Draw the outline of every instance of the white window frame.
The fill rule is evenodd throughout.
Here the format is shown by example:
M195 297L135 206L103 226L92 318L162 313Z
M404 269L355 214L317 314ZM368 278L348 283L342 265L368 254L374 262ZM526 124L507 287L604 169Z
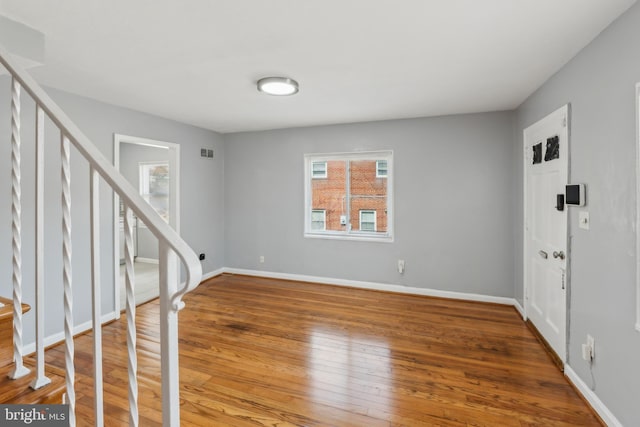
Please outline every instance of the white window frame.
M635 329L640 333L640 227L640 147L640 82L636 86L636 149L637 153L636 164L636 179L637 183L636 188L636 240L636 318Z
M377 212L376 210L366 209L362 209L364 210L359 210L359 230L362 231L371 231L369 230L362 230L362 223L363 223L362 219L363 213L369 214L373 214L373 222L374 230L372 231L376 232L377 230Z
M304 155L304 178L305 182L304 215L304 237L309 238L352 240L379 242L394 242L394 218L393 151L389 150L383 151L370 151L343 153L309 154ZM354 228L350 229L351 218L347 209L347 226L344 231L330 230L321 231L317 230L311 230L312 192L311 186L312 182L312 164L318 162L328 162L333 160L344 161L375 160L387 160L387 175L386 179L387 197L386 209L387 217L387 223L386 232L367 232Z
M385 174L381 174L380 172L380 168L379 166L380 160L377 160L376 163L376 177L379 178L387 178L388 176L388 162L387 165L386 172Z
M313 224L313 214L316 213L322 213L323 217L323 228L321 229L313 229L313 227L310 227L315 231L326 231L326 210L322 209L312 209L311 213L312 213L311 219L312 221L312 226Z
M327 162L325 161L313 161L311 165L311 170L312 178L315 179L325 179L328 177ZM321 175L316 175L314 174L315 170L313 168L313 164L319 164L321 163L325 164L324 165L324 173Z

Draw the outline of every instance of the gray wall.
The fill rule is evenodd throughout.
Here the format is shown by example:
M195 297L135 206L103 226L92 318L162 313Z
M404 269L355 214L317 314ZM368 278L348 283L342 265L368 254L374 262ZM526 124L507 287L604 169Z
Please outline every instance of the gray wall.
M203 262L203 271L207 273L224 266L223 232L224 210L223 206L224 146L221 136L217 133L129 110L112 106L49 88L49 93L109 160L113 161L113 134L117 133L174 142L181 145L182 235L195 251L207 253L207 260ZM45 333L49 335L62 331L63 325L61 263L61 229L59 153L59 134L49 122L46 131L46 184L45 211L47 231L45 237L46 297L47 301ZM91 312L89 280L89 265L88 166L77 152L72 149L72 191L74 310L75 323L80 324L89 320ZM2 76L0 82L0 128L0 134L5 136L0 147L0 201L0 223L5 224L0 230L0 295L11 295L11 216L10 143L9 78ZM34 136L34 104L23 95L22 122L23 126L23 248L24 296L27 303L34 305L34 229L34 190L33 144ZM113 215L112 196L103 185L101 204L103 314L114 310L112 228ZM25 316L25 343L33 341L34 316L33 311ZM215 149L217 159L209 160L200 158L200 147Z
M569 363L624 425L640 425L637 397L640 393L640 334L635 331L635 201L636 114L633 87L640 79L640 56L636 45L640 37L640 5L633 6L513 113L491 113L223 135L53 90L51 94L111 161L114 133L171 141L182 144L182 235L197 252L206 252L205 273L224 266L378 282L517 298L522 304L522 130L565 103L571 103L571 181L587 185L587 207L591 215L591 231L577 229L577 208L570 209L571 265ZM395 242L374 243L303 238L303 153L390 149L395 152ZM47 224L51 226L46 235L47 300L54 301L47 313L47 335L62 330L61 258L58 135L49 124L47 131ZM25 301L33 305L33 121L33 104L26 100L23 107L24 261ZM77 290L75 308L76 324L90 319L88 242L75 237L74 282ZM88 168L74 152L73 227L77 235L88 235ZM7 136L0 146L0 222L10 225L10 146ZM11 294L11 228L0 226L0 295ZM109 192L102 190L103 265L112 265L112 206ZM580 346L588 332L597 340L592 379L588 364L580 359ZM113 310L112 268L103 269L103 312ZM0 102L0 135L9 135L9 105ZM200 147L214 148L217 159L210 161L199 158ZM9 79L0 76L0 99L8 100ZM26 316L26 341L33 340L33 313ZM407 271L402 277L395 270L397 258L407 260ZM260 255L265 255L265 264L257 262Z
M513 156L512 129L512 113L479 114L231 134L225 135L225 200L226 260L229 267L252 269L385 283L507 297L513 297L513 245L511 163ZM305 239L303 235L304 199L303 159L304 153L323 153L394 149L395 185L395 242L389 243ZM406 259L406 272L401 276L396 269L396 259ZM265 255L265 264L259 264L259 255Z
M169 150L163 148L140 145L128 143L122 143L120 149L120 171L131 184L137 189L139 189L139 162L157 162L164 161L168 162L169 158ZM137 231L137 257L156 260L159 258L158 243L157 239L143 223L139 220ZM125 256L121 253L121 257Z
M587 188L587 207L570 209L569 222L571 261L570 272L571 278L569 360L571 366L625 426L640 426L638 399L640 395L640 334L634 330L635 317L636 231L634 226L636 210L636 127L635 84L640 81L640 57L638 49L640 38L640 5L636 5L615 22L517 109L517 141L513 159L517 200L515 212L516 253L522 253L522 130L565 103L571 103L570 182L585 183ZM581 360L581 344L586 341L587 332L595 337L596 357L593 366L593 382L587 361ZM591 223L589 232L578 228L577 215L581 209L589 210ZM516 259L516 296L522 301L522 257Z

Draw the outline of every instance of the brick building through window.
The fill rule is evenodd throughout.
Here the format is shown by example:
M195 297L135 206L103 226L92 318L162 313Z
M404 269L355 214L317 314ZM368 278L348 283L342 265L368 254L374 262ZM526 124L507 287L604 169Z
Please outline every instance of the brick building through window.
M310 181L312 223L311 230L321 230L330 232L377 233L388 234L388 160L375 159L357 160L341 160L312 161L310 167L311 172ZM325 224L320 224L323 219Z

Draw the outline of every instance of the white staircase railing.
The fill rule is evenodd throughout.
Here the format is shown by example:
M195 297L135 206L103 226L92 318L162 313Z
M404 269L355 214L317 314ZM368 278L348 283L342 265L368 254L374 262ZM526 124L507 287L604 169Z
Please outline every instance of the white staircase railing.
M155 212L36 82L32 77L18 66L4 47L0 46L0 62L12 76L11 116L12 212L14 339L14 367L10 376L16 379L30 373L23 363L22 296L21 181L20 96L23 88L36 104L36 302L36 377L32 384L33 389L48 384L44 369L44 313L43 292L45 287L43 269L44 203L44 119L45 115L58 127L61 137L62 222L61 227L63 264L61 270L64 289L64 316L66 389L66 401L69 405L70 426L75 426L75 412L73 316L72 255L70 145L75 148L89 164L91 245L92 317L94 342L95 426L104 425L102 377L102 355L100 301L100 244L99 227L100 221L99 184L102 179L124 202L126 220L130 211L134 212L157 238L159 243L160 320L163 426L180 426L178 359L178 312L183 306L182 297L198 285L202 274L201 265L196 255L175 231ZM130 425L138 426L138 405L134 283L132 256L132 227L126 223L125 230L127 340L128 350ZM179 285L178 259L185 266L186 281Z

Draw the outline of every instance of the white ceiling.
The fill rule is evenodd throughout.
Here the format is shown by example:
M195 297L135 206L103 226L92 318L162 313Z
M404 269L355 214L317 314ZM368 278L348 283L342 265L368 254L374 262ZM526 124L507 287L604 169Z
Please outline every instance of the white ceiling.
M75 0L0 0L0 13L46 34L46 64L31 71L42 84L99 100L225 133L240 131L514 109L636 0L167 0L121 0L99 1ZM300 82L300 93L291 97L270 97L256 91L255 82L261 77L278 75L292 77Z

